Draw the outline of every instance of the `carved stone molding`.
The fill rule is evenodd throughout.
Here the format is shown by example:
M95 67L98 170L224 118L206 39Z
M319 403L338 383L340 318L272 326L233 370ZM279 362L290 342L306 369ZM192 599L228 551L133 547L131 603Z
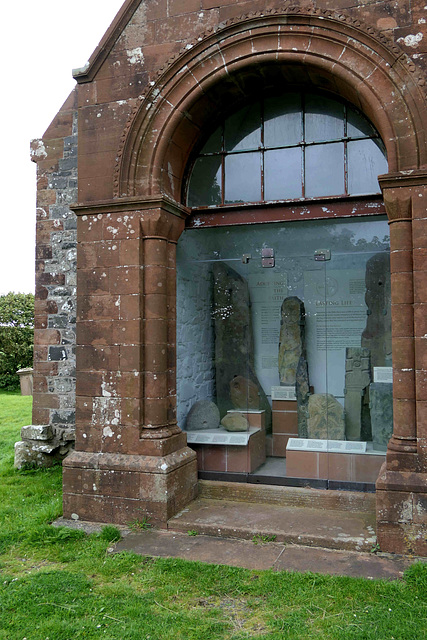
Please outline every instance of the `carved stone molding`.
M396 100L404 120L412 110L414 118L423 119L418 105L424 102L425 77L403 51L384 34L341 11L335 12L313 7L301 7L286 3L283 7L248 14L222 23L201 33L196 41L187 43L181 51L173 56L160 68L134 106L123 130L116 158L113 182L113 192L115 198L131 194L139 190L139 181L131 176L139 162L140 149L144 146L144 158L160 151L146 150L153 147L152 141L148 141L142 146L139 141L150 128L150 123L162 109L173 109L174 101L170 98L175 86L187 73L190 82L195 80L193 70L205 60L217 56L219 60L224 59L222 52L229 43L237 43L264 35L270 36L275 34L282 39L287 27L291 36L316 35L324 42L329 39L337 46L341 46L346 58L353 56L353 69L348 68L349 77L353 73L355 92L357 83L364 82L363 71L355 70L358 58L361 65L373 64L376 70L380 70L381 81L389 86L384 91L390 95L398 87ZM289 54L296 63L308 65L310 52L302 47L300 52L282 46L278 52L282 55ZM325 56L325 67L332 76L336 65L345 70L348 63L329 59ZM367 71L366 86L372 94L377 93L376 83L369 84L372 71ZM399 135L390 131L386 133L392 144L399 145ZM385 111L393 106L380 105L381 101L377 96L378 105L372 107L374 112ZM154 167L159 171L159 163L152 162L152 166L142 162L151 177ZM194 96L203 94L202 81L198 78ZM317 51L314 57L322 69L322 53ZM397 126L395 117L387 116L392 126ZM250 56L243 59L241 64L250 64ZM263 53L261 49L256 51L257 61ZM406 84L412 85L413 89L410 93ZM224 75L229 74L224 62ZM402 164L407 163L408 158L404 157ZM164 115L165 121L172 116ZM412 125L415 132L418 127ZM414 164L411 158L409 165ZM411 151L414 158L415 151Z

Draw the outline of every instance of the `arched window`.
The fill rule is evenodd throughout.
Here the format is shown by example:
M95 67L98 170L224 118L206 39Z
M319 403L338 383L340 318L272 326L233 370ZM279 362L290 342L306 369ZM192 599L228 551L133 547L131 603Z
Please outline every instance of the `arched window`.
M385 150L377 132L368 120L349 104L319 94L290 92L281 96L265 97L251 103L225 118L210 136L193 162L187 187L187 205L193 208L218 206L239 203L250 203L373 194L379 192L377 176L388 171Z

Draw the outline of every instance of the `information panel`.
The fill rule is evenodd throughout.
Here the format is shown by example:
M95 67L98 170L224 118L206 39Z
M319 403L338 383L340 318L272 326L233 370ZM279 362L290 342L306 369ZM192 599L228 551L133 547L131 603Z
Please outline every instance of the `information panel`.
M330 393L342 401L344 394L345 370L345 351L347 347L360 347L362 333L366 326L365 281L365 270L355 269L329 270L325 272L313 271L304 271L304 300L307 317L306 325L307 352L309 367L310 384L314 385L316 393Z

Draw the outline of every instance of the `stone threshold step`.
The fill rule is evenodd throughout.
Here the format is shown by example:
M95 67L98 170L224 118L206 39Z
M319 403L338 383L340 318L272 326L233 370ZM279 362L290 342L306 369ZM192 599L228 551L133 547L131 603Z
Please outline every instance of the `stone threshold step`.
M114 553L130 551L141 555L155 557L179 557L187 560L245 568L255 570L293 571L304 572L309 571L329 575L359 577L374 579L400 579L404 571L416 559L386 554L377 554L349 551L334 550L317 547L308 547L297 545L286 545L278 543L255 543L251 541L201 535L197 536L168 531L151 530L138 533L133 533L120 540L110 551Z
M363 512L375 514L375 494L350 491L343 491L270 485L220 481L198 480L199 498L220 500L224 499L233 501L296 507L311 507L321 509L355 512Z
M168 530L183 533L190 532L224 538L237 538L262 542L268 540L281 543L302 545L341 550L370 551L376 546L375 523L375 514L367 512L353 512L324 508L284 506L279 504L240 502L232 500L221 500L198 498L185 509L168 521Z
M200 535L153 529L135 532L125 526L115 525L121 530L122 538L116 543L111 543L107 553L119 553L123 551L130 551L144 556L155 557L172 557L215 564L219 564L256 570L272 569L276 571L309 571L329 575L360 577L375 579L400 579L405 569L421 558L379 553L368 553L312 547L274 542L264 542ZM106 523L87 522L65 519L61 517L51 524L56 527L63 526L84 531L88 534L100 532Z

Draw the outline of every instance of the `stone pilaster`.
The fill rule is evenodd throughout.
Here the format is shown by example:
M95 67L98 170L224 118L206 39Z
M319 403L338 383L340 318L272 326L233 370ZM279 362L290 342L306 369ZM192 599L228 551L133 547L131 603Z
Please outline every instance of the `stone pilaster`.
M167 520L195 497L197 482L196 454L186 446L186 437L177 426L175 412L175 245L184 227L186 210L163 198L142 200L132 199L75 208L78 215L78 260L76 449L64 462L64 516L104 522L125 523L146 518L158 526L166 526Z
M425 318L427 307L427 173L414 171L383 176L380 180L390 225L391 249L393 366L393 405L394 417L393 434L388 445L386 461L381 470L377 483L377 529L378 539L382 550L401 553L412 553L423 555L427 554L427 469L426 460L427 414L425 410L427 398L427 322Z

